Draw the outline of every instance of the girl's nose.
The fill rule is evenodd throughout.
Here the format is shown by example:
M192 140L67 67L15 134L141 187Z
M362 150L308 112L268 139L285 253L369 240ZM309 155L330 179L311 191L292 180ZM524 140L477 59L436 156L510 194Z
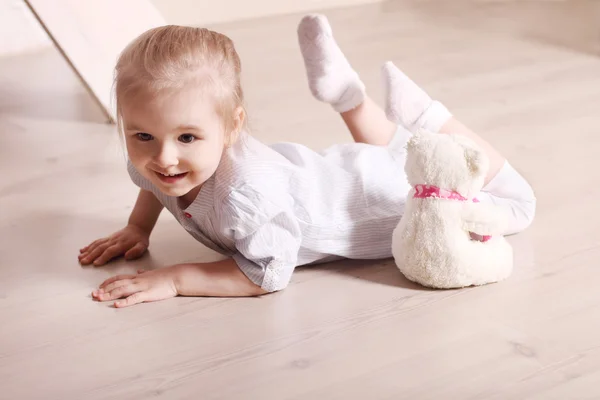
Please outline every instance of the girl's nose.
M172 145L168 144L164 144L159 150L159 151L154 158L154 162L160 167L164 169L174 166L178 164L178 155L176 147Z

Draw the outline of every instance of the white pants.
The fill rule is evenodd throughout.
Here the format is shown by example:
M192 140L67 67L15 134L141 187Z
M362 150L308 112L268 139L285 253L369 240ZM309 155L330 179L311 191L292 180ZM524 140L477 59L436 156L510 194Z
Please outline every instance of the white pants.
M526 180L507 161L495 177L483 188L481 193L476 197L483 202L489 202L502 207L506 207L509 212L510 218L507 229L506 235L514 234L522 231L528 227L532 222L534 218L536 210L536 198L532 188Z

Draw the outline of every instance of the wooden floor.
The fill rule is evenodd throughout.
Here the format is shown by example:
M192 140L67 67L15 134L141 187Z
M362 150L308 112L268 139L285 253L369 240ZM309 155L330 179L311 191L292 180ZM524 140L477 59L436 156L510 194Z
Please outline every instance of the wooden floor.
M90 299L90 291L108 276L140 267L158 267L190 260L216 260L218 256L198 244L165 212L152 238L150 255L134 263L119 262L104 268L81 268L77 261L78 248L123 226L137 193L127 175L118 138L56 51L0 60L0 399L352 399L600 399L600 162L600 40L597 29L599 2L451 2L392 2L327 12L339 41L376 100L381 100L379 68L383 60L392 60L461 119L498 147L535 186L539 203L537 219L528 232L509 238L515 249L517 267L513 276L504 283L466 290L426 291L404 279L390 260L373 263L353 261L300 269L289 288L278 294L252 299L180 298L118 310ZM293 140L318 148L350 139L339 118L326 106L310 98L294 33L300 16L296 15L217 27L235 39L244 61L246 87L255 135L266 141Z

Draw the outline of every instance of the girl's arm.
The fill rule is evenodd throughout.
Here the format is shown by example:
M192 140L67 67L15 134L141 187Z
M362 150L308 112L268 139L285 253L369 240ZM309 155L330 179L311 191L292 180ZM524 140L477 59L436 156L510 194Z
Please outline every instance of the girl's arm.
M149 245L149 238L152 231L163 208L162 204L158 200L151 192L144 190L140 190L137 200L126 227L118 231L107 237L96 240L84 248L80 249L79 260L82 265L93 264L97 266L103 265L112 259L118 256L124 255L126 259L134 259L140 257L147 249Z
M139 227L150 235L157 221L160 214L163 209L163 205L159 201L152 192L141 189L136 202L129 219L128 224Z
M98 301L110 301L125 298L114 302L115 307L125 307L140 303L161 300L181 295L182 296L239 297L246 297L257 296L268 293L247 278L233 259L226 259L218 262L206 263L180 264L165 268L149 271L140 271L136 274L115 276L107 280L100 285L99 289L92 292L92 296Z
M238 297L258 296L267 293L262 289L251 281L240 269L237 264L232 258L212 263L181 264L174 266L175 272L175 284L178 294L184 296Z

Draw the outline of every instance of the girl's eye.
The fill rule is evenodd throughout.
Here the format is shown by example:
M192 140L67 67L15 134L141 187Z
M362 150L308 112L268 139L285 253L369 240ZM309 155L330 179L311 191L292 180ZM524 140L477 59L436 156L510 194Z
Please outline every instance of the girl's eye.
M183 143L189 143L193 142L196 138L191 134L182 134L181 136L180 134L179 140Z
M144 141L148 141L152 140L153 137L150 134L141 132L142 133L137 133L137 136L139 140Z

